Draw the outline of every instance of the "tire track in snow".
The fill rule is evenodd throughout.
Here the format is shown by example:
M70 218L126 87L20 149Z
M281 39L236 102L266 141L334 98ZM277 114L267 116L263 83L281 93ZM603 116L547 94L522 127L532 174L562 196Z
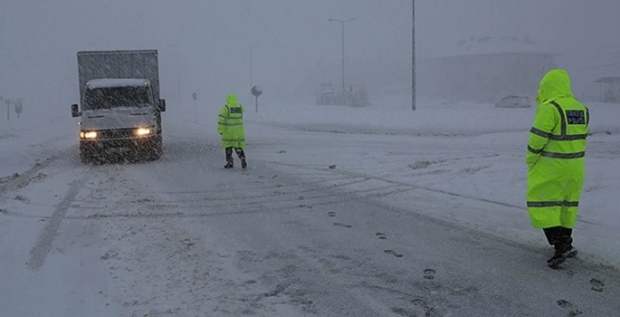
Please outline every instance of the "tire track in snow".
M380 181L391 184L408 187L412 189L419 189L455 197L468 199L497 205L522 210L528 210L524 206L511 204L495 200L461 194L444 190L423 186L416 185L400 182L396 180L378 176L375 176L353 172L333 169L329 170L309 166L276 162L267 162L269 163L298 169L315 170L319 170L324 172L328 172L339 175L347 175L351 177L365 178Z
M91 176L91 173L86 173L85 176L78 180L73 181L69 186L69 189L63 199L57 206L40 236L30 253L30 258L27 264L29 268L36 270L42 267L52 247L53 242L62 221L65 217L68 210L80 191Z
M190 192L197 198L174 200L167 200L147 198L128 200L115 200L112 206L101 206L98 201L83 199L73 199L69 204L69 208L76 208L93 211L93 213L76 216L62 216L66 220L97 220L109 218L129 218L152 219L169 218L173 219L215 217L236 214L248 214L265 212L263 203L271 203L270 212L283 211L299 208L306 207L304 201L312 200L314 207L345 203L360 197L380 197L404 192L411 189L392 184L376 184L367 186L362 189L345 189L351 186L367 184L370 179L347 176L346 178L339 178L308 183L317 186L321 184L329 183L333 191L328 194L322 193L321 187L310 189L283 189L276 192L265 192L265 190L278 189L280 187L269 187L259 186L262 193L246 196L243 201L233 204L241 210L233 211L228 210L231 202L239 201L238 197L228 197L216 198L214 194L223 192L219 190ZM23 215L6 211L4 215L20 218L50 219L54 216L40 215ZM142 206L147 208L139 212L115 212L122 206ZM183 209L185 212L173 211L169 209ZM277 203L273 202L274 196L278 197ZM174 192L157 192L157 194L165 193L169 194ZM188 193L182 190L181 194ZM146 191L142 193L155 193ZM196 212L186 212L192 210Z
M412 189L417 189L449 196L471 200L515 209L522 211L527 211L526 205L516 205L496 200L473 196L425 186L414 185L401 182L383 177L375 176L353 172L340 170L330 170L300 165L283 163L269 162L269 163L301 169L312 170L318 170L339 175L347 175L350 177L366 178L368 180L375 180ZM597 223L579 218L577 222L593 225L600 225Z
M26 186L33 180L37 178L39 171L45 168L59 157L51 157L37 163L32 167L21 174L17 173L17 172L11 176L0 178L0 195L6 192L17 190L22 188Z

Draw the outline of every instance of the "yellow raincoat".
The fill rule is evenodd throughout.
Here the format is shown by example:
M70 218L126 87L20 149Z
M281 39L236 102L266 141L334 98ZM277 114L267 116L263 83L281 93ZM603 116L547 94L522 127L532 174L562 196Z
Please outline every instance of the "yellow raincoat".
M222 107L218 116L218 121L217 132L221 135L222 139L221 147L225 148L230 148L230 147L243 149L245 146L245 135L243 123L243 119L244 107L238 103L237 96L231 93L227 97L227 103Z
M537 100L538 104L534 122L530 132L526 157L526 163L529 168L527 178L528 187L526 196L528 210L532 224L536 228L550 228L559 226L572 229L576 221L580 196L585 175L584 165L589 118L589 112L587 108L573 97L568 73L564 70L555 69L548 72L541 80Z

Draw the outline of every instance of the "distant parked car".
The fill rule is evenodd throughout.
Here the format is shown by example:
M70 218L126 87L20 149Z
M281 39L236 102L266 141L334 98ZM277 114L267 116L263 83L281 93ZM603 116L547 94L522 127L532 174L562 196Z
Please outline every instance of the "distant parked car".
M331 83L322 83L315 93L316 97L316 105L334 105L339 104L339 96L337 94L335 89Z
M361 86L349 86L344 92L340 89L335 88L331 83L324 83L315 91L317 105L342 105L358 107L364 107L369 106L368 93L365 87Z
M504 108L529 108L532 106L532 102L530 98L531 97L526 96L510 95L502 98L502 99L495 103L496 108L497 107Z

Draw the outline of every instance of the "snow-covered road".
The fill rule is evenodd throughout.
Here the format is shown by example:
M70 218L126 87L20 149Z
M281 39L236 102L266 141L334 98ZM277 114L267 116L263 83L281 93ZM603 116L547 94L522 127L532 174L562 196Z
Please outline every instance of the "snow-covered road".
M620 310L620 273L592 253L567 263L564 270L554 271L543 265L552 251L541 243L542 234L529 227L523 207L514 201L477 196L462 187L477 186L476 174L496 182L498 173L521 174L521 170L505 170L506 160L522 160L522 148L510 146L520 132L473 137L455 136L411 136L394 134L327 133L306 128L249 123L248 169L223 170L224 157L212 130L173 118L166 122L165 154L159 162L82 165L77 158L77 146L71 142L57 142L57 152L21 174L3 182L0 192L3 198L0 217L0 303L2 316L439 316L612 316ZM467 175L441 187L429 180L434 176L453 173ZM498 191L515 191L519 184L498 184ZM467 170L448 163L467 159Z

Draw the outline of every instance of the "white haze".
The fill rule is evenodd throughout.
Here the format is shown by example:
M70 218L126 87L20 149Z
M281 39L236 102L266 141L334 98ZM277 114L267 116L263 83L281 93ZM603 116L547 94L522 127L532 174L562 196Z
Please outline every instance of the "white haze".
M192 93L197 92L197 105L219 105L225 94L234 90L248 103L250 84L259 85L264 89L263 101L267 103L290 103L309 98L320 82L331 82L338 86L341 80L341 25L327 19L356 19L345 24L346 83L368 86L372 98L387 94L409 94L411 90L412 1L342 0L291 1L285 0L182 1L142 0L137 1L17 0L1 0L0 6L0 97L23 99L25 112L42 107L53 112L68 113L68 105L78 101L76 52L80 50L159 49L163 97L174 107L192 105ZM424 63L424 57L457 54L456 41L483 36L529 36L542 52L558 54L555 62L572 73L577 93L582 85L600 77L620 74L620 44L614 42L620 22L616 15L620 10L620 2L613 0L582 1L578 0L468 1L444 1L417 0L416 5L416 39L417 63ZM433 75L420 73L416 78L420 82Z
M0 102L0 316L374 316L618 316L620 281L620 221L616 198L620 188L620 129L617 104L587 103L592 113L585 180L575 238L579 259L567 261L565 270L551 271L545 264L552 252L541 231L532 228L525 208L526 168L524 157L535 108L506 109L475 102L419 99L417 111L411 111L411 0L220 0L216 1L150 0L0 0L0 97L23 99L22 118L5 120L6 105ZM424 64L424 57L459 54L456 43L469 37L528 35L542 52L560 54L555 61L571 73L576 91L598 77L620 75L620 44L613 42L619 29L619 0L417 0L416 5L417 63ZM90 165L79 163L78 119L70 117L69 104L78 103L77 50L158 49L162 95L168 106L163 116L164 155L157 163ZM246 108L248 171L222 169L224 156L215 127L218 111L229 91L237 92ZM346 24L347 83L367 85L373 104L364 108L313 105L312 92L323 81L340 84L340 25L327 19L357 19ZM261 44L253 49L253 83L265 88L258 112L250 97L250 47ZM434 75L418 73L419 84Z

